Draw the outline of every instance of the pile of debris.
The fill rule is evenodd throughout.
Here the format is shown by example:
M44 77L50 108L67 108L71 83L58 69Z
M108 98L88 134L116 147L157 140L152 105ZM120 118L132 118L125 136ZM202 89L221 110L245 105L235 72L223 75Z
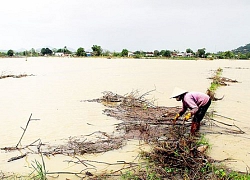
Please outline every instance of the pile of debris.
M212 179L212 174L210 174L211 170L212 170L210 166L214 161L205 154L206 149L207 151L208 145L206 144L202 144L197 141L199 141L197 137L191 136L186 133L186 127L176 126L169 132L171 133L170 137L172 138L165 141L157 141L154 145L152 151L143 153L142 156L147 159L154 164L154 170L158 175L158 177L170 179Z
M104 92L104 95L101 101L109 108L104 109L104 114L115 118L122 121L117 126L117 130L124 132L125 139L136 139L143 140L147 142L155 141L163 136L169 132L169 128L172 127L172 121L175 114L179 111L181 107L166 107L154 106L152 102L147 100L145 97L148 93L142 94L144 95L139 95L138 91L135 91L123 96L115 94L111 92ZM109 104L109 99L116 99L116 103ZM184 122L180 120L176 124L181 124ZM189 125L188 123L185 125Z
M140 139L152 144L153 148L150 152L143 152L141 157L148 159L156 165L154 171L162 178L168 178L172 179L185 176L191 179L203 179L207 174L203 175L202 171L212 160L207 157L204 153L207 148L207 145L197 143L198 137L190 136L189 129L190 123L179 120L174 126L172 122L174 115L179 111L181 107L160 107L154 106L152 102L146 100L144 96L139 96L137 91L124 96L118 95L111 92L104 92L103 98L94 101L103 102L108 108L104 110L104 113L109 116L113 117L122 121L121 123L117 125L117 130L123 131L126 139ZM138 172L138 175L143 179L145 172ZM109 100L114 100L116 101L109 102Z

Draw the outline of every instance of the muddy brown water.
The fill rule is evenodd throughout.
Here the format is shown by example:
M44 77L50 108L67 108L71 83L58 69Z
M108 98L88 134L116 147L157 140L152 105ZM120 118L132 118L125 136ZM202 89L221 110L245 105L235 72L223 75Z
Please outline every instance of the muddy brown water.
M91 134L96 131L103 131L112 134L115 130L116 119L106 116L102 112L105 107L101 104L83 101L101 97L103 91L110 91L122 95L138 90L142 94L156 88L147 98L155 99L155 105L164 106L179 106L179 102L169 98L175 86L192 91L198 91L205 92L210 85L211 80L207 78L212 76L215 69L223 68L222 76L236 80L241 83L229 83L231 86L220 87L215 94L219 97L225 95L224 100L213 102L209 110L218 113L213 118L221 122L237 125L245 134L226 133L221 124L201 127L201 132L205 133L212 147L209 152L212 158L219 160L230 159L222 162L235 170L244 171L249 170L250 162L250 125L249 121L250 113L249 109L250 103L249 93L250 89L250 61L240 60L215 60L211 61L199 60L195 61L169 60L107 59L48 58L28 58L27 61L21 57L20 59L0 59L0 71L2 75L12 74L17 75L24 74L33 75L21 78L10 78L0 79L0 107L1 111L0 148L15 146L18 142L22 134L27 121L32 113L32 118L40 120L30 122L29 126L21 142L24 147L38 139L45 143L59 143L68 138ZM123 161L130 162L137 161L138 150L144 147L142 142L131 140L127 145L120 149L102 154L85 155L78 158L94 161L112 163ZM40 160L38 156L31 154L19 160L6 162L12 157L26 153L21 151L6 152L1 150L0 157L0 170L21 173L31 172L31 166L35 159ZM81 164L69 163L74 158L59 155L45 159L46 169L51 172L59 171L78 172L86 168ZM123 165L115 166L93 162L90 171L97 172L113 169L119 169ZM224 126L228 129L233 130L236 128Z

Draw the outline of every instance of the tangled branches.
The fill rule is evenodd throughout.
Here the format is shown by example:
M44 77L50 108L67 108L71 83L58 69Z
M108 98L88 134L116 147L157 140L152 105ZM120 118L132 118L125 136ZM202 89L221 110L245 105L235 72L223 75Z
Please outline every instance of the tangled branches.
M127 95L123 96L114 94L110 92L104 92L104 95L105 105L108 105L107 99L116 99L118 96L120 101L114 107L114 105L110 108L103 110L105 115L113 117L122 121L123 122L117 125L117 130L123 131L126 139L141 139L147 142L154 141L161 137L168 131L170 125L172 125L172 119L176 113L181 107L160 107L154 106L152 102L145 99L145 95L149 94L147 92L140 96L138 96L138 92L133 92ZM163 117L163 114L168 115Z
M44 145L42 153L48 156L58 154L63 154L69 156L81 155L85 154L100 153L106 152L112 150L121 148L124 144L123 138L122 136L118 137L113 137L115 136L108 135L104 132L102 132L98 131L92 134L97 134L96 140L89 141L86 137L88 136L78 137L71 137L66 144L62 145L44 146L46 145Z
M165 141L158 141L154 146L151 152L144 152L143 156L150 160L150 162L154 162L156 165L155 171L163 178L174 179L179 179L184 177L188 179L210 179L207 177L209 171L208 164L214 162L208 157L204 153L207 147L206 145L201 145L197 143L197 137L190 136L184 133L186 127L174 127L170 133L173 135L171 140Z

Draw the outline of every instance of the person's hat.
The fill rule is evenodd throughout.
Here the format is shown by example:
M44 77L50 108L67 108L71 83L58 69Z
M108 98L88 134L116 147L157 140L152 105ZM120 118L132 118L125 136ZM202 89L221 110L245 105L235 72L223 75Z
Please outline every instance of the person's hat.
M178 96L183 94L187 92L187 91L177 87L175 87L172 94L170 98L176 98Z

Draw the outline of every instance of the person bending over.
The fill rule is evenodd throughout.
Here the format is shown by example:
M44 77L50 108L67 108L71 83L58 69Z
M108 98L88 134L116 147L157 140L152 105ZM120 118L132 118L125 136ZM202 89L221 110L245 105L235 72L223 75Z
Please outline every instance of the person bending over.
M192 116L192 120L191 129L190 131L193 136L200 128L200 123L204 117L211 103L211 99L210 98L207 94L200 92L187 92L187 91L180 88L176 87L173 92L171 97L169 98L174 98L178 101L182 101L182 108L180 112L178 112L174 118L174 122L173 122L175 125L176 120L181 116L188 110L186 109L190 109L190 111L185 115L184 120L186 121L190 119Z

